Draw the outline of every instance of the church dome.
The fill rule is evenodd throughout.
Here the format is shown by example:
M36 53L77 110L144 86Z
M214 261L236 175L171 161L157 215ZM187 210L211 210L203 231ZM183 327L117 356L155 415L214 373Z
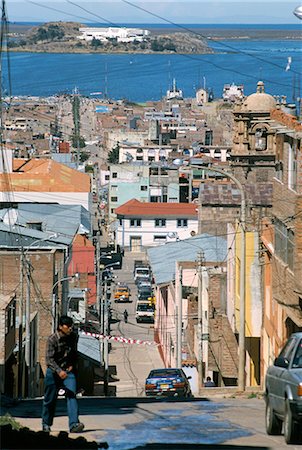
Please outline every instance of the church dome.
M244 100L242 109L246 111L269 111L276 108L276 102L273 96L265 93L264 88L264 84L261 80L257 84L257 92L250 95Z

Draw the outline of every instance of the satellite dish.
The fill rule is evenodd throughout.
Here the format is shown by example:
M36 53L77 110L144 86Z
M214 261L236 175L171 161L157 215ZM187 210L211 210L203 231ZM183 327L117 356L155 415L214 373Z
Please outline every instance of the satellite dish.
M293 13L298 19L302 20L302 6L298 6L293 12Z
M15 209L9 209L5 214L3 218L3 222L8 226L15 225L17 221L18 215L17 210Z

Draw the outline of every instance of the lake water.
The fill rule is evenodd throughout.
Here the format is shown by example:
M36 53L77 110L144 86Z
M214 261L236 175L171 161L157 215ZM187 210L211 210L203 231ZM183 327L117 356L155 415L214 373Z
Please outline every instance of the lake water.
M223 86L228 83L243 84L245 96L255 92L257 81L264 80L266 92L275 95L286 95L289 102L293 101L299 94L299 82L301 86L302 54L302 40L245 40L227 40L211 42L211 46L219 53L209 55L115 54L64 54L10 53L12 95L49 96L64 92L71 93L76 86L81 94L88 96L92 93L100 91L107 94L109 98L118 99L126 98L131 101L142 102L149 100L159 100L171 85L174 78L186 97L193 97L198 87L212 88L215 98L222 96ZM9 84L5 57L3 63L4 93L8 93ZM288 57L292 58L291 69L286 72Z

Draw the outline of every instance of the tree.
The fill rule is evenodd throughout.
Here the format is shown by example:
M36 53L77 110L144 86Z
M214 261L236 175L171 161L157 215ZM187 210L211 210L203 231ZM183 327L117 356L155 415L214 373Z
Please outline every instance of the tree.
M114 146L110 152L109 151L108 158L108 162L114 164L119 162L119 150L120 148L118 142L115 147Z
M92 46L95 50L96 49L102 46L102 44L101 40L94 38L93 38L91 42L91 48Z
M164 46L156 39L152 41L151 46L151 50L154 51L162 51L164 50Z

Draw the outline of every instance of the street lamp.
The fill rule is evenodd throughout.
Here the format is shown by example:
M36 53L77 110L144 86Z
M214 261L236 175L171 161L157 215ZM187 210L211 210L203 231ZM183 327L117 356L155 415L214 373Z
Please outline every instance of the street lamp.
M53 333L56 331L57 327L57 299L55 291L55 289L58 285L58 284L68 280L75 279L75 278L78 279L79 277L79 273L75 273L74 275L66 277L64 277L58 280L53 284L52 289L52 329Z
M199 168L207 171L216 172L230 178L235 183L239 190L241 195L240 227L241 233L241 245L240 268L240 313L239 336L239 355L238 378L238 385L240 390L245 391L245 311L246 307L245 303L245 278L246 266L245 262L246 256L246 200L244 187L234 175L224 170L202 164L196 164L180 159L176 159L172 162L178 166L184 165L186 167L194 168Z

